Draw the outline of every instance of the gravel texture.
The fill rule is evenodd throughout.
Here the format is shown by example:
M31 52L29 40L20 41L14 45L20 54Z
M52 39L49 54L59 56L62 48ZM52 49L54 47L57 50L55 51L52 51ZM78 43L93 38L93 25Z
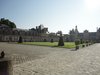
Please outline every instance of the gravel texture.
M6 52L6 57L10 57L12 59L13 67L13 75L100 75L100 45L99 43L97 44L92 45L88 47L82 48L76 51L74 50L62 48L45 47L28 45L8 44L10 43L0 43L0 51L3 50Z

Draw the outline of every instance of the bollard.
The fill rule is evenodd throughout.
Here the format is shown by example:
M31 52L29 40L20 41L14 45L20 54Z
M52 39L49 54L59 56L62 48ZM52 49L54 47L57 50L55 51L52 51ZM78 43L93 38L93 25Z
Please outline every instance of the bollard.
M79 46L76 46L76 50L80 49L79 48Z
M85 45L88 46L88 44Z
M82 48L86 46L84 45L82 45Z
M13 72L11 60L4 58L2 59L0 59L0 75L13 75Z

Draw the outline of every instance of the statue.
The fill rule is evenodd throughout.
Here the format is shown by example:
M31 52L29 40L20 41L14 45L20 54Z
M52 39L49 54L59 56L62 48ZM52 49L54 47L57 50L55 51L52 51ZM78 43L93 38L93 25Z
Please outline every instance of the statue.
M1 54L0 58L4 58L5 54L3 50L1 53Z

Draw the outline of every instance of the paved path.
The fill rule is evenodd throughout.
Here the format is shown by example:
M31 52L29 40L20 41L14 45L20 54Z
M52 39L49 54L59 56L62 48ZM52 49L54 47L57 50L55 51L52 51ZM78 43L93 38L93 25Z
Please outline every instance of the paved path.
M23 60L24 58L24 62L19 63L15 63L13 67L14 72L13 70L14 75L100 75L100 44L95 44L91 46L77 50L78 51L72 51L68 49L60 48L43 47L37 46L21 45L14 44L0 43L0 49L4 49L7 54L8 57L10 54L16 57L12 59L16 59L17 55L19 55L18 58L18 60Z
M60 49L60 48L46 47L39 46L27 45L23 45L8 43L0 43L0 51L4 50L6 54L6 57L9 57L13 59L14 61L15 59L15 63L13 64L17 64L22 63L22 61L27 61L38 59L43 58L47 55L54 52L55 51L59 51ZM23 60L21 61L19 60Z

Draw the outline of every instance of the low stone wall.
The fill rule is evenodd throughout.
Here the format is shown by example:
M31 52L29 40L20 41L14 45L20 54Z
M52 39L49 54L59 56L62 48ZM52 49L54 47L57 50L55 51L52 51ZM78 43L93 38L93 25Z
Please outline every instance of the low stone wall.
M5 58L1 58L3 59L0 59L0 75L13 75L13 70L11 60Z

